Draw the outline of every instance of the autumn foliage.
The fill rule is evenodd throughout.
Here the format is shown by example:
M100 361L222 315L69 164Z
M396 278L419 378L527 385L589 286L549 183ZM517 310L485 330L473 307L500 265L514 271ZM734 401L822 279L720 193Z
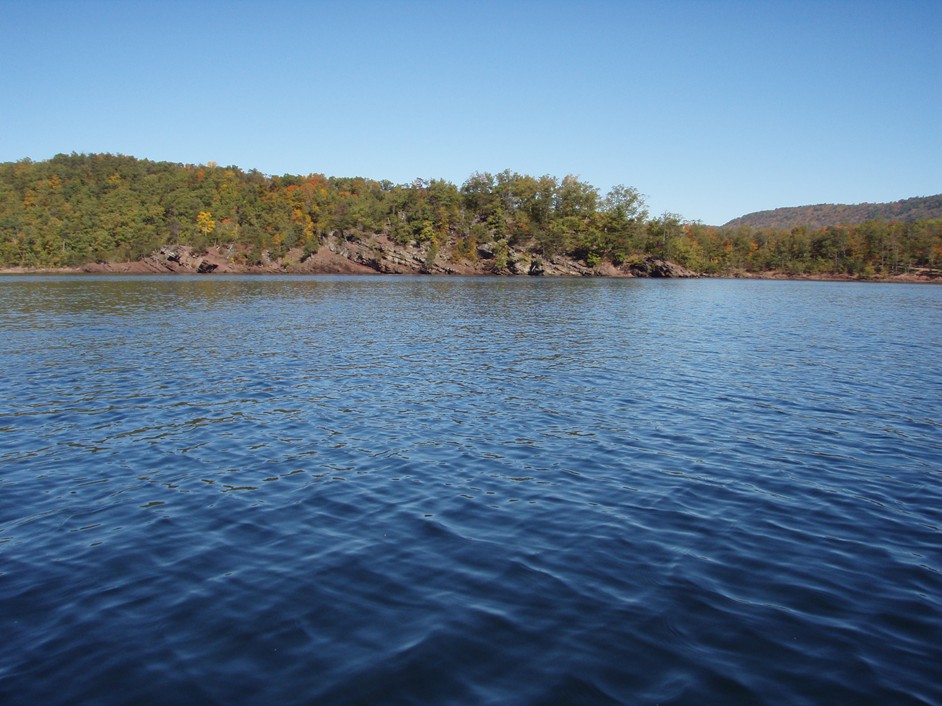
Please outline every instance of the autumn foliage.
M189 245L198 249L225 244L235 257L248 264L284 255L294 248L307 255L317 250L325 238L368 239L380 234L396 242L418 244L431 254L445 248L455 257L474 260L482 247L499 256L511 247L545 259L564 254L594 267L607 260L617 265L644 255L657 255L704 273L733 274L739 271L778 271L793 274L894 274L917 268L942 268L942 220L872 221L848 225L753 228L747 225L718 228L687 222L673 213L650 218L641 195L633 187L617 186L605 194L576 177L528 176L510 172L472 174L461 186L435 179L398 184L359 177L328 177L321 174L271 176L230 166L174 164L106 154L85 155L72 153L41 162L0 163L0 266L47 267L75 266L94 261L114 262L141 259L165 245Z

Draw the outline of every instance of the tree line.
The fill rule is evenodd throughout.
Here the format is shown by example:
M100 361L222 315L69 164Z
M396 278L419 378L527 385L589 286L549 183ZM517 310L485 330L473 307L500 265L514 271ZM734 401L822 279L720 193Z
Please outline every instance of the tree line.
M285 256L293 248L308 256L329 236L357 239L384 236L400 244L415 243L435 252L446 246L453 257L476 259L482 246L500 254L512 247L546 259L562 254L594 267L605 261L618 265L652 254L707 274L776 270L792 274L884 275L942 266L942 220L904 222L870 221L857 225L788 228L714 227L684 221L677 213L650 217L643 198L634 187L616 186L604 194L578 177L527 176L507 170L496 174L474 173L460 186L439 179L418 179L405 185L363 178L328 177L321 174L270 176L232 166L175 164L117 155L73 153L38 162L27 160L0 164L0 267L68 267L95 261L120 262L142 259L165 245L188 245L200 250L224 244L245 265Z

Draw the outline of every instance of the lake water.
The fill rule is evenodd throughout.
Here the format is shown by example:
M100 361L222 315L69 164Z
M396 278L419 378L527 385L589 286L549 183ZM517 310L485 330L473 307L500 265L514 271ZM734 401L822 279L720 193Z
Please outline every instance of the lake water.
M5 704L942 704L942 287L804 282L212 276L159 278L7 277L0 281L0 700Z

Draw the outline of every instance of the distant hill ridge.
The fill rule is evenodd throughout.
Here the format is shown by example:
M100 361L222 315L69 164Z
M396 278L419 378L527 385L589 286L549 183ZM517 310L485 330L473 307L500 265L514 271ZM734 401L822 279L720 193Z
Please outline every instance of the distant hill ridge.
M833 204L822 204L793 207L787 207L750 213L732 220L725 224L726 228L745 225L757 228L790 228L806 226L816 229L831 226L857 224L872 220L899 221L910 222L937 219L942 219L942 193L932 196L918 197L887 203Z

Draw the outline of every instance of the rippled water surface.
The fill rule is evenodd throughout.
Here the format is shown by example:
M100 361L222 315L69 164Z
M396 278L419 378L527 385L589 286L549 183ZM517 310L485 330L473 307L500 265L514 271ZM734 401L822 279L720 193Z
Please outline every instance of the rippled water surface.
M0 701L6 704L648 704L941 704L942 686L942 287L785 282L386 278L6 278L0 281Z

